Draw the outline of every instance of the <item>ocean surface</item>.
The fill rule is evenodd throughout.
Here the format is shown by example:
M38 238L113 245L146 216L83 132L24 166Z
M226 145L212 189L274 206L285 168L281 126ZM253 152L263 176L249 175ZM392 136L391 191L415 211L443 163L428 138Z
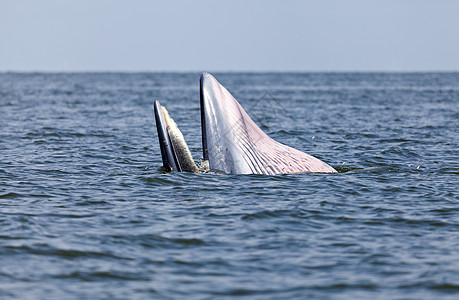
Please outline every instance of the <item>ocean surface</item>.
M0 73L0 299L398 299L459 299L459 73L214 73L215 77L230 91L263 130L274 139L315 156L336 168L339 174L303 174L274 176L174 173L163 173L153 111L153 100L160 99L182 131L197 162L202 157L199 100L199 73Z

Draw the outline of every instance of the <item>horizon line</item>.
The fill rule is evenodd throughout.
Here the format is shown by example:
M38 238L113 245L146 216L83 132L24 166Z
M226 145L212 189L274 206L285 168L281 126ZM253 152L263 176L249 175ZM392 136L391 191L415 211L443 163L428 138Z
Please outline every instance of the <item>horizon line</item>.
M49 73L47 74L56 73L200 73L204 72L215 73L458 73L459 69L457 70L209 70L139 70L0 70L0 73Z

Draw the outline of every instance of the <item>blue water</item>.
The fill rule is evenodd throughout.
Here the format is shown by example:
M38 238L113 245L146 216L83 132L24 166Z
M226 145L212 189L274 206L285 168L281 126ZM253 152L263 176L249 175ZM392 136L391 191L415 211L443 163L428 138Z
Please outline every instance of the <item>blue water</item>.
M199 73L92 73L70 74L0 73L0 299L146 299L150 298L233 299L458 299L459 292L459 73L215 73L216 78L229 89L260 127L274 139L318 157L339 170L339 174L305 174L280 176L163 173L153 114L153 101L159 98L180 127L197 161L200 157Z

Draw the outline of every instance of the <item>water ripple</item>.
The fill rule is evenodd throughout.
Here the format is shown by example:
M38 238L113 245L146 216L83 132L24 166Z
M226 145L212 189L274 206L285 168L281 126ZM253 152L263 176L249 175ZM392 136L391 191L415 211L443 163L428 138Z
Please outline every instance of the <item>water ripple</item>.
M91 299L95 297L114 299L174 298L207 299L215 298L286 299L456 299L458 290L459 264L456 253L459 246L458 133L459 73L221 73L216 76L274 139L318 157L338 169L338 174L241 175L173 173L164 173L154 125L152 101L160 98L182 130L197 162L202 156L199 111L199 73L82 73L76 74L0 73L0 155L0 299ZM287 113L279 114L268 109L280 102ZM268 92L275 98L263 97Z

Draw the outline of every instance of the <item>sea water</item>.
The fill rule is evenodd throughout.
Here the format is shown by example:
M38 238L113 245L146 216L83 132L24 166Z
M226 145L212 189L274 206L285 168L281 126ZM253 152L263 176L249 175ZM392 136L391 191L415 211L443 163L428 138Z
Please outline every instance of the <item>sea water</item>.
M244 175L163 173L152 103L157 99L166 107L182 131L196 161L202 158L199 98L199 73L0 73L0 299L229 299L458 299L459 288L459 73L215 73L216 77L235 97L259 126L275 140L315 156L337 169L338 174Z

